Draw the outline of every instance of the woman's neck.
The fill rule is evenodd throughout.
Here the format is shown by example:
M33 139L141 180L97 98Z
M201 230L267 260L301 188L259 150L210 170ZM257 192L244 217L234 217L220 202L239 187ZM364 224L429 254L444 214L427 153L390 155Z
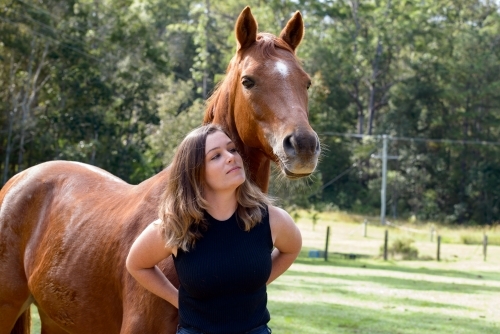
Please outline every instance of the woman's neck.
M213 218L223 221L229 219L233 214L236 210L237 206L236 192L232 192L230 193L213 193L205 194L206 199L209 204L207 211Z

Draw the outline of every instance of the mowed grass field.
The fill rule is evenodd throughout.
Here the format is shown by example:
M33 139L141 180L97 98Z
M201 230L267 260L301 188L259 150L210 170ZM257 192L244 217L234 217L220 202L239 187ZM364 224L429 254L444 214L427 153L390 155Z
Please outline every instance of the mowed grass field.
M363 217L334 213L319 214L319 219L314 227L309 214L301 211L297 220L303 236L303 251L290 270L269 287L269 307L272 317L270 325L276 333L500 333L500 309L497 305L500 298L500 247L492 245L487 248L487 261L483 261L482 244L464 244L463 240L481 242L484 231L492 241L498 240L499 233L494 230L468 229L457 229L434 225L434 229L441 235L441 261L437 262L437 232L431 243L429 223L424 225L397 223L406 228L388 228L389 247L394 239L413 239L421 260L405 261L390 259L385 261L379 256L386 228L381 226L375 219L367 227L367 236L364 237ZM326 226L330 226L329 257L327 262L321 258L309 258L309 249L325 250ZM358 254L355 260L346 259L335 253Z
M298 259L287 272L268 287L269 308L272 319L270 323L274 333L476 333L500 333L500 309L497 304L500 299L500 262L498 242L500 235L495 229L455 228L433 225L436 232L431 243L430 233L431 224L396 222L401 228L379 226L376 219L371 219L364 237L363 217L336 212L319 214L314 226L309 212L301 211L295 217L303 236L303 249ZM390 258L385 262L380 254L386 228L389 234L389 246L395 239L411 239L419 252L417 260L405 261ZM325 250L326 227L330 225L329 260L309 257L309 250ZM484 232L493 243L487 248L487 261L483 259L483 249L481 243ZM40 333L40 326L35 307L33 310L33 333ZM436 261L437 245L437 234L441 235L441 261ZM357 255L356 259L344 259L340 253Z

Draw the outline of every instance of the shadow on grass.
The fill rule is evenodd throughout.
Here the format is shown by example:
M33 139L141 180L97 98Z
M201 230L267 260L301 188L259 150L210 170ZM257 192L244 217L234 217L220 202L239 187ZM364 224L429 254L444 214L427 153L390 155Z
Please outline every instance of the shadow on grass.
M380 270L395 271L407 273L414 273L438 276L484 280L484 279L496 281L500 281L500 274L492 274L491 272L475 271L465 272L467 271L434 269L426 268L413 268L399 265L394 261L388 261L380 264L374 263L374 260L368 261L364 259L348 260L339 259L331 256L327 262L322 259L314 258L309 258L303 250L295 262L298 263L319 266L353 267L354 268L367 268Z
M365 301L370 302L376 299L381 303L384 304L384 308L407 307L421 307L463 310L468 310L471 308L449 303L442 303L425 300L410 298L406 296L396 296L392 294L381 295L368 292L357 292L345 287L348 286L353 286L346 284L335 284L323 282L305 283L303 279L298 279L291 283L273 282L272 287L268 290L272 293L275 291L287 291L291 290L295 291L300 290L306 294L315 295L331 294L333 296L337 295L340 296L348 296L348 298L355 299L359 301Z
M366 275L348 275L317 272L306 272L289 269L287 275L302 277L326 277L341 280L364 282L368 282L374 284L378 284L389 288L414 290L421 291L439 291L444 292L449 291L455 293L461 293L474 294L481 291L490 292L498 292L498 287L482 285L441 282L434 282L418 279L391 277L388 272L388 276L370 275L370 269L366 269ZM319 282L315 282L315 284L320 284Z
M304 303L269 301L269 308L272 319L270 325L274 332L282 334L295 333L307 333L311 334L330 333L399 333L403 334L424 333L498 333L500 329L498 324L486 322L482 319L474 319L452 316L411 311L403 308L393 309L371 309L332 304L320 302L312 303Z

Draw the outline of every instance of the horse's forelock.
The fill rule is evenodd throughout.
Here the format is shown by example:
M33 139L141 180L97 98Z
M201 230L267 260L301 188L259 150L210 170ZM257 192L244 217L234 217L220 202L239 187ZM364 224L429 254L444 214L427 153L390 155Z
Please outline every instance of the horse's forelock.
M284 40L273 35L268 33L259 33L257 37L256 48L261 54L264 57L270 59L282 58L284 54L278 54L277 50L280 49L290 52L290 58L297 60L293 49Z

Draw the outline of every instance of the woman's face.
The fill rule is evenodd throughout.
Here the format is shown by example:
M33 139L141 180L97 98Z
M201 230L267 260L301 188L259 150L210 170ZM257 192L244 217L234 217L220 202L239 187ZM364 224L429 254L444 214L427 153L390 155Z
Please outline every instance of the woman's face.
M205 151L205 175L206 191L211 191L215 192L219 191L234 190L244 182L246 177L242 159L236 149L235 145L227 135L219 130L207 136Z

